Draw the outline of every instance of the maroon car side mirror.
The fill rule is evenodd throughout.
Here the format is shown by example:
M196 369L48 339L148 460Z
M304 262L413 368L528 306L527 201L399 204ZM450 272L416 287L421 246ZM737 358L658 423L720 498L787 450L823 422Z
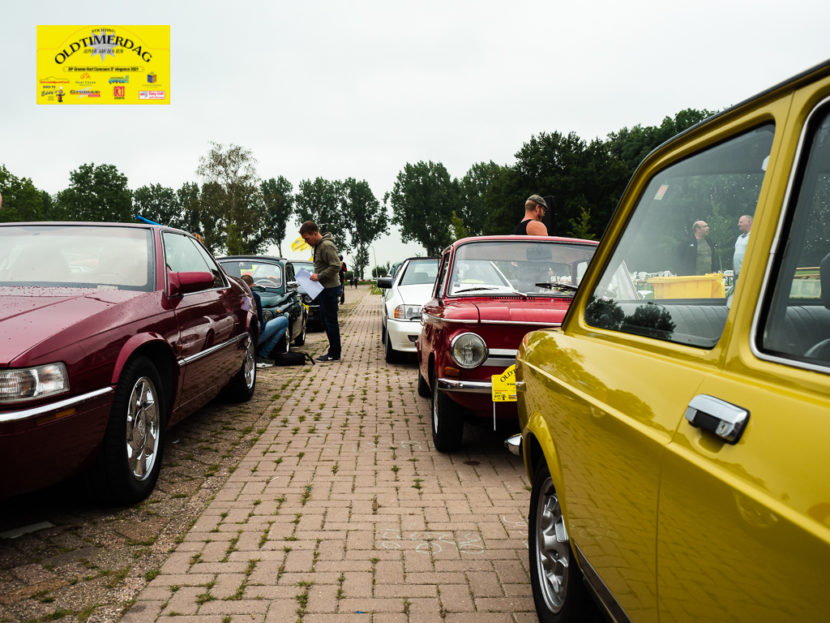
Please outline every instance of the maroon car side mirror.
M168 271L168 288L169 296L174 297L211 288L215 284L215 279L213 274L209 272L174 272Z

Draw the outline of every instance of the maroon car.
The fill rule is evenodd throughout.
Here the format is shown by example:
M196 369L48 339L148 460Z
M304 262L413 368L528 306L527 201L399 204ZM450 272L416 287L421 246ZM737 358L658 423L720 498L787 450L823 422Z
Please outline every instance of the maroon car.
M154 225L82 223L0 223L0 495L6 496L43 487L83 471L91 484L104 498L121 503L136 502L151 493L159 473L165 430L224 391L232 399L243 401L252 397L256 376L254 357L256 314L247 287L228 277L202 245L186 232Z
M461 239L443 251L432 299L422 309L423 329L416 343L419 367L418 391L421 396L432 398L432 434L435 447L443 453L460 448L465 417L489 418L496 426L496 418L517 419L516 403L498 403L495 413L491 396L491 377L512 365L522 338L526 333L537 328L559 326L598 243L594 241L568 238L525 236L491 236Z

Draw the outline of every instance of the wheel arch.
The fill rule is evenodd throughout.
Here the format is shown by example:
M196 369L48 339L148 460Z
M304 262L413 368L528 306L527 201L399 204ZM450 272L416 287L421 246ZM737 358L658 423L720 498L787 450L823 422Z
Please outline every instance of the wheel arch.
M562 476L561 468L557 450L549 429L540 414L536 413L531 416L526 424L523 442L524 448L524 462L527 475L532 482L536 467L542 461L546 462L559 498L564 510L565 499L564 482Z
M113 370L111 381L112 385L117 385L124 368L129 361L140 356L147 357L155 366L160 376L165 403L164 407L165 417L169 417L173 407L179 383L180 370L169 344L160 336L148 334L132 336L124 345L120 351Z

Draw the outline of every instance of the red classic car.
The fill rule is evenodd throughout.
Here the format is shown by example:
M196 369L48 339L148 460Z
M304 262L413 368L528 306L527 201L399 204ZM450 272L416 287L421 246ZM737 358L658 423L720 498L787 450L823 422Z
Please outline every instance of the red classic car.
M228 277L202 245L186 232L153 225L82 223L0 223L0 495L6 496L46 486L83 471L101 497L124 504L141 500L152 491L160 470L165 429L225 391L229 398L244 401L253 395L256 377L254 358L256 315L247 287Z
M432 299L422 308L423 329L416 344L419 368L418 391L421 396L432 398L432 434L435 448L444 453L459 449L462 440L464 419L468 416L492 419L495 427L497 418L517 419L516 403L499 403L495 411L491 397L491 377L513 364L522 336L536 328L559 326L598 243L594 241L568 238L527 236L490 236L461 239L443 251Z

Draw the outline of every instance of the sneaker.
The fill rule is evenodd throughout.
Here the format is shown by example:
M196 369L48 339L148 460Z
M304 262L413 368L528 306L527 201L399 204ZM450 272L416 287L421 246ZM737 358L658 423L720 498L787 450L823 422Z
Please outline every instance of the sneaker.
M331 362L338 361L341 359L338 357L334 357L328 354L315 358L317 362Z
M259 356L255 356L255 360L257 367L261 367L272 366L274 365L274 361L265 357Z

